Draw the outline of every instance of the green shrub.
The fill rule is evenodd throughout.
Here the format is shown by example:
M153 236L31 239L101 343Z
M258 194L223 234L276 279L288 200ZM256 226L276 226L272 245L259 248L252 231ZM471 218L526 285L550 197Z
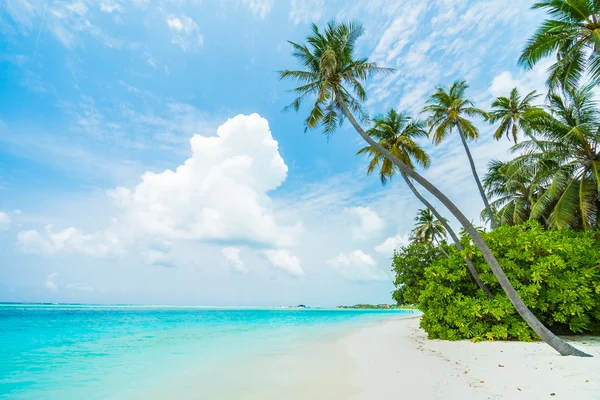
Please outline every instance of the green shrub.
M395 273L396 277L394 283L397 289L392 294L393 299L400 305L410 305L417 304L421 292L425 287L425 271L432 262L444 255L440 250L429 243L419 242L414 241L407 246L395 251L392 264L392 269Z
M545 231L537 222L529 222L523 225L501 227L483 236L513 285L527 306L545 325L558 334L600 333L600 244L597 233L566 230ZM424 269L424 287L420 286L419 307L424 313L420 323L430 338L455 340L468 338L475 340L516 339L524 341L533 340L537 337L516 312L479 252L468 239L462 238L466 253L472 258L482 280L496 296L490 300L477 288L465 266L463 255L454 248L450 252L450 258L438 258L428 267Z

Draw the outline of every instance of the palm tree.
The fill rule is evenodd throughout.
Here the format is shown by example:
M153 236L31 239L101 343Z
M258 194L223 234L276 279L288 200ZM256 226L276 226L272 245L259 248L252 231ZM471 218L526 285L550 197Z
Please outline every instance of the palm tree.
M423 111L430 114L426 122L430 129L430 133L433 133L433 140L436 145L440 144L454 129L461 139L476 183L485 207L490 217L490 224L493 230L497 227L492 211L480 180L470 151L467 143L467 139L477 139L479 135L477 128L466 117L480 116L487 119L488 115L485 111L474 107L472 102L464 97L465 90L469 87L464 80L454 81L448 91L440 87L430 96Z
M430 209L419 209L416 217L415 218L415 226L411 232L413 240L421 242L426 242L440 246L440 242L446 238L447 232L441 221L436 219Z
M531 218L538 218L548 212L547 224L550 228L584 230L597 229L600 225L600 114L597 103L593 98L593 85L588 85L581 88L566 91L564 97L557 94L550 94L549 99L548 110L539 110L529 113L526 124L542 138L543 152L525 141L516 147L517 151L528 150L530 152L518 158L514 162L541 163L554 163L548 186L532 207Z
M414 169L416 165L426 168L430 165L430 160L427 154L414 139L427 137L427 133L422 122L414 120L407 113L398 113L395 109L390 109L385 116L379 116L373 119L373 127L367 132L371 137L376 138L381 146L387 149L395 156L402 161L409 167ZM391 161L383 156L377 149L371 146L367 146L358 151L357 155L368 154L371 158L367 173L370 174L379 166L379 175L383 185L396 174L397 169Z
M500 95L492 104L492 110L489 114L488 121L493 124L499 121L500 123L493 135L494 139L500 140L504 134L510 140L511 136L516 145L518 141L517 135L520 128L533 142L538 143L534 136L527 130L524 127L522 119L524 114L534 108L531 102L540 96L534 91L530 92L522 99L521 99L517 88L513 88L508 98Z
M565 89L571 89L576 88L583 74L589 74L596 82L600 76L600 2L588 0L544 0L533 4L533 9L544 9L551 18L544 21L541 26L529 40L526 45L519 60L519 64L529 69L533 68L540 60L556 53L556 63L551 67L548 82L549 87L553 90L558 87Z
M439 189L384 148L368 135L354 116L352 109L361 118L363 110L361 103L367 96L362 84L375 73L390 72L363 58L355 58L355 49L356 41L362 34L364 29L358 24L329 22L323 33L313 24L312 32L307 38L308 45L300 45L292 42L295 57L300 61L304 70L280 71L280 79L293 78L301 82L301 86L293 90L297 96L291 106L297 111L303 99L310 95L314 96L315 101L306 120L306 129L313 129L321 125L325 134L330 134L343 119L339 115L345 116L357 132L369 145L374 147L409 177L413 179L443 203L468 232L517 311L534 331L547 343L563 355L588 356L556 336L541 323L525 305L481 236L461 211Z
M539 198L545 189L544 185L548 171L548 164L542 163L535 163L531 164L504 162L493 160L488 165L488 172L484 178L484 185L490 198L495 198L490 205L497 211L496 215L500 225L514 225L523 223L530 219L532 207ZM544 218L538 218L543 222Z
M426 169L430 163L429 157L414 139L428 136L423 123L412 119L408 114L396 112L394 109L390 109L385 116L375 117L373 127L366 133L377 140L381 146L389 151L410 168L414 170L416 165ZM367 172L371 175L379 166L379 176L383 185L393 177L398 169L394 164L373 146L366 146L356 154L367 154L371 159ZM450 235L459 251L464 250L459 238L451 228L446 219L442 217L433 205L428 202L419 192L405 173L400 173L413 193L433 214L437 220ZM476 283L486 294L489 299L493 297L492 293L481 280L478 273L469 256L465 256L465 261L470 272Z

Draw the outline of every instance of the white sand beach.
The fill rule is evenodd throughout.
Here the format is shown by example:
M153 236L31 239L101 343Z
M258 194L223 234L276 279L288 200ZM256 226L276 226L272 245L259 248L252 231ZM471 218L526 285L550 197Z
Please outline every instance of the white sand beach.
M473 343L469 341L453 342L427 339L425 333L418 328L419 319L394 320L360 330L340 340L353 362L352 383L358 387L359 393L349 398L356 399L383 399L392 398L421 399L585 399L600 399L600 338L579 341L576 346L593 355L593 358L561 357L544 343L500 342L489 342Z

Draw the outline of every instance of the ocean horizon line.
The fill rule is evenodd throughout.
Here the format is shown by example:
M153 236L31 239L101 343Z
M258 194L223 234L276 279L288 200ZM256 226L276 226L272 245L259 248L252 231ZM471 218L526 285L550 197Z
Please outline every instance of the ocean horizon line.
M125 308L184 308L207 309L240 309L257 310L280 309L309 310L362 310L359 308L348 308L349 306L340 305L334 306L309 306L301 304L299 305L276 305L262 306L254 305L250 306L246 305L233 305L229 306L207 305L183 305L161 304L146 304L124 303L73 303L33 302L14 302L0 301L0 307L7 306L44 306L67 307L102 307ZM380 310L402 310L399 308L394 308L393 307ZM377 310L371 307L370 310Z

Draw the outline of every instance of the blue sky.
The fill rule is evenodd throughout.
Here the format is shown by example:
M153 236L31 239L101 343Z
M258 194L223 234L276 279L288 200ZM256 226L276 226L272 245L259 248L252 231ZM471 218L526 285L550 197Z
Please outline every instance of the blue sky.
M368 83L368 111L374 115L391 107L417 114L435 85L448 85L456 78L466 79L471 86L468 95L486 109L494 96L505 94L516 85L523 91L543 88L547 64L528 72L515 65L524 42L544 18L527 1L313 1L246 0L216 1L150 0L45 1L5 0L0 8L0 249L0 301L43 301L219 305L338 304L390 301L391 284L390 259L394 245L404 243L419 205L399 180L382 188L375 177L365 177L365 160L354 156L362 143L346 125L328 141L318 132L304 132L303 115L280 111L293 99L287 91L293 83L278 81L276 70L296 67L286 40L303 41L313 21L322 26L328 19L360 20L366 28L358 52L398 72ZM425 142L434 165L424 174L448 193L476 223L482 206L459 141L455 137L436 148ZM480 121L481 138L471 146L481 172L491 158L508 158L508 141L491 141L491 128Z

